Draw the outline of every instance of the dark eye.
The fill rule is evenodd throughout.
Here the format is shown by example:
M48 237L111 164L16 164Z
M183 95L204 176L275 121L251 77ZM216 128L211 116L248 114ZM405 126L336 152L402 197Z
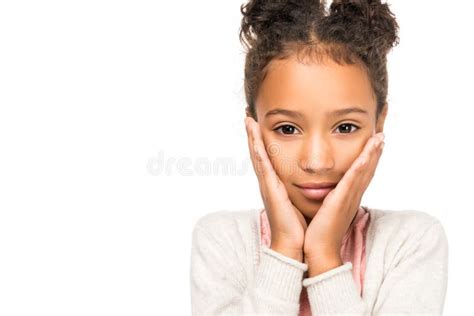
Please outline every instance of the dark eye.
M359 129L359 127L353 124L349 123L345 123L338 126L337 130L342 131L341 133L350 133L351 127L356 127L354 128Z
M275 130L277 131L281 129L283 131L279 134L289 135L293 135L293 132L297 129L294 126L290 125L282 125L274 129Z

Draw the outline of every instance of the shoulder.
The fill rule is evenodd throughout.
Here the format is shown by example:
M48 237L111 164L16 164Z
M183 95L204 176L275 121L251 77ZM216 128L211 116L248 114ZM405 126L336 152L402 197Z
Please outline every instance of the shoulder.
M442 226L441 221L435 216L424 211L408 209L409 210L401 210L373 208L365 207L370 214L371 223L379 229L390 229L414 231L414 230L418 231L432 227L433 225Z
M258 228L260 209L247 209L243 210L221 210L215 211L205 214L198 218L194 226L193 233L193 237L204 234L209 238L214 240L225 246L231 245L232 247L236 247L239 241L253 246L257 240L259 230L259 226Z
M240 229L244 227L252 226L256 222L259 211L258 209L249 209L245 210L220 210L211 212L203 215L198 218L194 226L194 229L202 229L207 231L210 233L221 233L230 229Z
M369 238L378 239L396 247L403 245L407 247L418 247L422 244L435 244L447 246L447 238L443 224L437 217L424 211L411 209L405 210L392 210L372 208L365 207L370 214L370 218L371 232Z
M192 234L192 247L195 254L200 252L209 254L214 253L215 262L224 262L231 263L240 268L245 267L246 271L250 271L255 263L258 259L259 243L259 209L248 209L246 210L219 210L208 213L198 218L194 226Z

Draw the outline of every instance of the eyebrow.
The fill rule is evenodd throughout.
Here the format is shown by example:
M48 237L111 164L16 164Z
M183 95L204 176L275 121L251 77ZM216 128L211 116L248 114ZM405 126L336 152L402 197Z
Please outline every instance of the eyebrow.
M351 113L358 113L366 115L368 115L367 111L359 107L347 107L349 108L344 108L328 112L328 116L335 117ZM267 117L280 114L296 118L303 118L303 117L302 113L295 111L284 109L278 108L268 111L265 115L265 117Z

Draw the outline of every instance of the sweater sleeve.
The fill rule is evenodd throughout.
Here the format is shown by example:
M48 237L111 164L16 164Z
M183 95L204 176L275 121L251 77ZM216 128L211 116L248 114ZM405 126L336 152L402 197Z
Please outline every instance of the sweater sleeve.
M299 299L302 288L303 273L308 269L306 264L285 256L265 246L262 249L260 261L253 280L249 281L242 258L242 253L238 254L241 247L239 239L235 238L229 242L225 242L226 238L216 238L206 227L196 226L193 232L191 256L191 299L192 315L241 315L249 313L261 315L298 315L299 309Z
M332 315L338 313L349 313L353 315L417 314L436 315L442 315L447 286L448 260L448 241L442 225L437 221L428 228L419 240L412 243L402 244L399 250L404 253L402 259L386 272L384 279L380 287L374 307L371 311L359 295L352 276L352 262L346 262L342 265L311 278L305 278L302 283L307 289L312 313L318 315Z

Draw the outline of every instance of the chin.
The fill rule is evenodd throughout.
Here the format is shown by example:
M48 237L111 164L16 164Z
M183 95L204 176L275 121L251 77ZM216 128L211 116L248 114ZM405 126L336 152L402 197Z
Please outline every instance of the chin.
M308 200L304 198L303 197L304 201L300 201L297 203L293 203L298 210L308 219L312 219L318 211L322 205L322 201Z

